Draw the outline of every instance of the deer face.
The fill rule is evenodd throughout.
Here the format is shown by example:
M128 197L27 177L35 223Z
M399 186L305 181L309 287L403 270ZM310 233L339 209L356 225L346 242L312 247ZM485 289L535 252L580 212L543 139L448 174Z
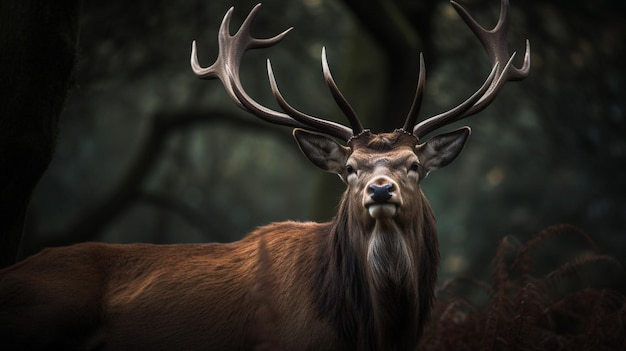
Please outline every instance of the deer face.
M389 133L374 134L366 132L354 138L345 146L339 144L329 137L299 129L294 130L294 135L301 149L313 164L326 171L338 174L348 188L348 196L353 213L361 224L389 221L405 222L413 219L420 199L419 183L430 172L449 164L461 151L469 135L470 129L466 127L452 132L437 136L422 144L418 144L417 138L413 135L400 131Z

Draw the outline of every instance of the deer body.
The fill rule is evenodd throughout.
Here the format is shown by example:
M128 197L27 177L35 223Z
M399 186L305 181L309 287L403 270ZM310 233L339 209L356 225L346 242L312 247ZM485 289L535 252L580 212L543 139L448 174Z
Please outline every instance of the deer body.
M272 306L282 318L275 327L277 336L287 349L298 349L295 345L310 345L312 349L334 349L329 346L338 343L329 328L310 316L311 295L303 294L284 294L285 290L303 292L312 284L310 266L306 262L314 259L314 254L302 244L314 244L325 232L324 225L294 223L279 223L260 229L239 242L228 244L176 245L150 245L142 244L122 245L89 243L48 250L2 272L0 294L2 303L0 313L2 343L12 350L90 350L237 350L252 349L249 333L253 332L256 308L250 296L255 280L259 236L267 232L267 245L276 282L272 282L279 300ZM295 264L285 261L294 255L300 258ZM314 334L316 339L306 342Z
M508 1L504 0L499 23L491 32L482 28L455 2L455 8L488 50L494 68L480 89L456 108L416 123L424 88L424 63L421 57L416 97L403 127L389 133L375 134L364 128L332 78L323 49L322 60L324 75L334 98L350 122L350 127L304 114L287 104L279 90L268 60L268 73L272 91L284 113L260 105L245 92L239 79L239 63L246 50L273 45L283 39L287 31L271 39L256 39L249 34L250 24L259 7L255 7L234 36L228 32L232 9L225 15L219 34L220 55L212 66L204 68L199 65L194 41L191 62L193 71L203 79L220 79L232 100L243 109L271 123L294 127L294 136L301 150L316 167L338 175L346 185L336 216L328 223L281 222L262 227L237 242L226 244L172 245L86 243L46 250L0 272L0 344L3 350L324 350L414 350L429 318L438 268L438 248L434 216L419 184L430 172L450 164L462 150L470 133L468 126L421 141L422 137L438 128L485 109L506 81L525 78L530 67L528 45L522 69L512 67L505 36Z
M342 199L337 216L329 224L285 222L262 227L238 242L228 244L172 245L87 243L46 250L0 273L0 335L6 344L29 349L48 349L63 345L63 349L134 350L252 350L255 341L249 338L256 328L268 327L279 348L287 350L367 350L386 349L409 350L414 348L430 310L437 267L438 252L434 221L429 206L418 185L419 172L408 170L417 159L413 137L399 133L360 139L361 144L378 139L384 140L378 155L369 149L365 160L361 146L355 142L355 152L319 135L297 130L301 147L316 158L321 149L336 148L337 159L328 158L328 167L349 161L363 169L361 178L340 170L349 185ZM264 282L272 293L270 307L277 316L268 326L257 326L255 297L251 295L258 280L258 250L261 237L265 241L270 279ZM391 181L396 185L390 200L397 201L397 215L373 218L363 203L368 201L368 183ZM390 169L386 162L403 162ZM400 189L417 193L407 197ZM310 145L326 142L319 150ZM405 142L403 153L396 143ZM467 130L461 130L461 138L467 137ZM461 143L451 145L460 151ZM414 217L414 212L423 214L422 218Z
M338 338L329 333L331 329L319 322L309 314L312 296L304 294L284 294L285 291L305 291L312 283L309 262L315 255L302 244L313 244L325 233L324 225L293 223L279 223L258 230L239 242L228 244L174 245L156 245L138 244L124 245L88 243L46 250L2 272L0 279L0 340L12 350L217 350L237 350L252 349L250 335L254 330L256 307L250 296L255 280L259 236L267 233L267 247L276 281L272 282L278 301L272 306L282 318L277 320L276 335L288 349L298 349L294 345L310 345L312 349L333 349L328 346ZM303 263L293 262L284 262L296 254ZM305 341L312 335L317 335L316 340ZM299 340L289 340L297 335Z

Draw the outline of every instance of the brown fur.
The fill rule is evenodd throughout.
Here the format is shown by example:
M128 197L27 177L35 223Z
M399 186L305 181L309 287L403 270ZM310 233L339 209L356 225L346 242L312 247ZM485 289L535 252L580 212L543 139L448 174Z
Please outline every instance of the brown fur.
M226 244L199 244L169 245L85 243L46 250L0 272L0 340L5 350L248 350L252 349L311 350L414 350L430 314L438 263L438 247L432 211L419 186L419 174L407 170L421 152L416 139L401 132L366 136L351 140L349 149L310 134L313 142L334 146L332 167L349 162L358 164L359 176L340 174L347 184L336 218L327 223L282 222L261 227L238 242ZM369 184L382 176L395 182L394 197L400 204L395 217L375 220L368 215L362 201ZM269 331L272 335L259 337L259 331Z
M404 234L408 239L413 261L408 273L402 276L402 284L398 285L388 277L372 277L368 270L363 248L369 233L351 216L339 216L333 224L332 239L320 248L320 266L313 283L320 291L320 299L317 304L320 312L325 315L355 350L411 350L415 348L429 316L434 296L433 289L436 280L439 254L434 218L427 202L419 193L419 205L423 206L422 216L409 223ZM348 214L352 212L350 204L343 200L339 209L339 214ZM381 279L380 284L372 284L373 279ZM327 251L336 252L329 257L325 257Z

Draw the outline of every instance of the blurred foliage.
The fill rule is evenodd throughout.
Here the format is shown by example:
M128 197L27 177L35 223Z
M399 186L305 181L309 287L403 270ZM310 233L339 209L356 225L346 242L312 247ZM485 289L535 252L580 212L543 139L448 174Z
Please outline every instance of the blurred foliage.
M84 2L77 82L65 107L55 159L37 188L32 201L24 250L27 255L45 245L90 240L121 242L196 242L237 240L254 227L278 220L330 219L343 187L338 178L318 171L301 156L287 129L264 124L236 108L217 81L200 81L189 69L190 43L196 39L201 63L207 67L217 55L217 29L230 4L235 6L232 31L256 3L248 1L219 2L199 1L171 2L163 0ZM525 38L530 38L532 54L531 77L520 83L509 83L490 108L458 125L470 125L474 132L461 157L445 169L432 174L422 184L438 218L444 277L465 273L482 278L488 275L491 255L501 237L511 233L523 239L539 229L555 223L573 223L589 233L602 251L620 258L626 250L626 172L625 67L619 60L625 55L625 5L618 1L511 1L511 50L522 53ZM294 106L308 113L330 119L341 120L322 79L319 58L322 45L327 47L330 64L339 86L361 116L374 131L395 129L408 110L416 79L418 51L425 51L427 78L423 118L453 107L477 89L490 70L481 46L445 0L384 2L392 9L375 16L370 12L380 3L322 0L278 1L265 1L253 25L253 34L267 38L291 26L296 27L279 46L247 53L242 65L242 79L249 93L262 103L275 108L265 73L265 58L271 57L280 89ZM495 24L499 8L498 0L476 0L460 2L487 28ZM402 24L401 33L392 37L383 35L388 24ZM555 260L568 249L565 241L551 253Z

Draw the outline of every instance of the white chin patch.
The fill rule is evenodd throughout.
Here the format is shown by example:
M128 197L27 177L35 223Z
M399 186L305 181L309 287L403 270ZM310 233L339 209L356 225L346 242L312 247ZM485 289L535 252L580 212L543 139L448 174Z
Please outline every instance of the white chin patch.
M397 209L395 204L386 203L384 204L373 204L368 207L368 211L370 216L375 219L383 218L387 217L391 217L395 215Z

